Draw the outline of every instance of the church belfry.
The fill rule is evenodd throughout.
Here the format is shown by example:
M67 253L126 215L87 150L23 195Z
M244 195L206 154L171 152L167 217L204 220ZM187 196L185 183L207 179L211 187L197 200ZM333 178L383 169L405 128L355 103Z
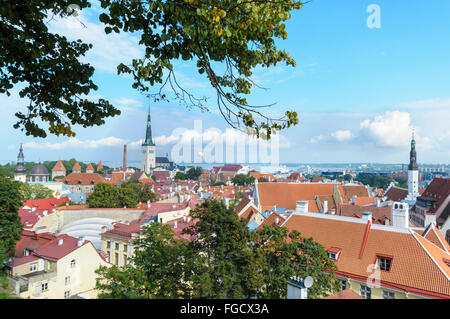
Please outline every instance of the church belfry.
M417 156L415 148L415 142L414 131L413 131L411 143L410 158L410 162L408 168L408 194L407 199L411 200L415 200L418 196L420 196L418 189L418 173Z
M152 139L151 122L150 107L149 105L148 112L146 134L144 141L142 145L142 155L141 168L148 176L151 170L156 167L156 146Z
M23 153L22 144L21 144L19 152L17 159L17 164L14 170L14 180L20 181L22 182L26 182L26 169L24 163L24 157Z

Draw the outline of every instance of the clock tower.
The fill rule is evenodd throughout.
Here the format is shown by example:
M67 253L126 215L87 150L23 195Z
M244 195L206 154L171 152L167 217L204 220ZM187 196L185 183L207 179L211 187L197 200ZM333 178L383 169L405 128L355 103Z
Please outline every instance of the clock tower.
M415 148L415 144L414 131L413 132L411 143L410 158L410 162L408 168L408 194L407 199L410 200L416 200L417 197L420 196L418 189L418 169L416 152Z

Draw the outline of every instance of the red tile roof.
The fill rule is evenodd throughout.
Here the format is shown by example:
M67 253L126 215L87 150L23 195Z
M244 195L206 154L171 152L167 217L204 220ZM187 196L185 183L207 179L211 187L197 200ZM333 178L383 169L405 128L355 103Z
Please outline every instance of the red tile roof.
M404 200L407 196L408 194L408 190L403 188L395 187L397 186L393 186L383 195L387 197L387 200L395 201L396 202Z
M338 269L337 274L343 276L363 281L367 280L370 274L367 270L368 266L374 263L376 256L381 254L393 257L390 271L381 271L380 276L382 286L436 298L450 298L450 268L441 259L450 258L449 254L415 232L407 229L402 230L388 226L374 225L367 230L366 224L362 220L319 214L300 214L291 215L283 225L291 230L295 229L307 238L311 237L326 248L339 246L342 250L339 260L335 262ZM365 238L365 248L360 255Z
M350 288L348 288L346 289L341 291L330 296L323 298L326 299L363 299L362 297L355 292Z
M385 225L386 220L388 224L390 224L391 214L390 206L377 207L373 206L344 205L338 204L337 208L336 215L342 216L362 218L362 213L368 211L372 213L372 217L373 223Z
M70 236L66 234L63 234L36 249L33 254L40 257L56 261L64 257L79 248L78 244L78 239L74 237ZM90 241L85 240L83 244L79 247L90 243ZM62 244L60 245L58 244L60 239L62 239Z
M97 166L97 171L101 171L103 168L103 166L101 160L100 160Z
M15 249L15 257L23 257L25 248L32 251L53 240L57 237L50 233L45 233L37 234L34 232L23 230L21 238L16 244Z
M81 171L81 167L78 162L76 162L72 169L72 171Z
M61 160L58 160L54 167L53 166L52 171L66 171L66 170Z
M88 163L90 164L86 167L86 171L94 171L94 169L91 163Z
M106 182L104 178L100 175L97 173L71 173L62 179L61 181L66 184L71 185L95 185L102 182Z

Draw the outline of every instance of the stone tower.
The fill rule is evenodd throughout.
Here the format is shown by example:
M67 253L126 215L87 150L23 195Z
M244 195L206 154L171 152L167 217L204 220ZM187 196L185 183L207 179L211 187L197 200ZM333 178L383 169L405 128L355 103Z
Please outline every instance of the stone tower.
M152 137L151 126L151 122L150 107L149 105L148 112L147 125L146 132L146 136L143 144L142 145L142 154L141 169L148 175L150 175L151 171L156 165L156 146L153 142Z

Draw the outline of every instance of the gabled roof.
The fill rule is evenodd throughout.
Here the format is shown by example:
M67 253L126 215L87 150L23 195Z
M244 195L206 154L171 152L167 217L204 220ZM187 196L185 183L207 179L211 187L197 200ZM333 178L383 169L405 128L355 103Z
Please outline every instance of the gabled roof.
M440 232L433 223L430 223L421 235L429 241L431 242L438 247L443 250L450 253L450 246Z
M362 218L362 214L368 211L372 213L372 218L374 223L380 224L384 225L387 220L389 225L390 223L391 215L390 206L384 206L380 207L370 206L346 205L338 204L337 208L336 215L342 216Z
M90 164L86 167L86 171L94 171L94 169L91 163L88 163Z
M34 232L23 230L21 238L16 244L15 249L15 257L23 257L25 248L32 251L53 240L57 237L50 233L45 233L37 234Z
M450 298L450 269L442 259L450 258L449 254L415 232L409 229L403 229L390 226L374 225L370 228L366 227L366 222L360 219L320 214L301 214L291 215L283 225L291 230L297 230L306 238L312 237L316 241L325 247L340 247L342 251L339 258L335 263L338 268L337 274L346 277L366 281L369 275L367 268L374 263L378 255L392 256L391 271L380 271L380 285L433 298Z
M342 187L343 191L341 194L343 198L344 202L349 202L347 201L351 200L354 195L358 197L369 197L369 194L367 189L362 185L343 185Z
M101 160L100 160L97 166L97 171L101 171L103 168L103 166Z
M258 192L260 205L262 211L269 210L275 205L278 207L288 209L296 209L296 201L303 200L309 200L309 210L318 212L319 210L315 201L315 195L333 195L335 186L341 190L342 185L331 183L258 183L256 187Z
M79 248L78 244L78 239L74 237L70 236L66 234L62 234L51 241L43 245L34 251L33 254L40 257L51 260L56 261L64 257ZM80 247L91 242L89 241L85 241ZM58 245L59 239L62 239L62 244Z
M66 171L66 170L61 160L58 160L54 167L53 166L52 171Z
M102 176L97 173L71 173L62 179L61 181L66 184L71 185L91 185L91 184L95 185L101 182L105 182L105 180Z
M389 188L389 189L385 194L385 195L387 198L387 200L398 202L402 201L403 200L407 197L408 193L408 190L406 189L395 186L393 186Z

